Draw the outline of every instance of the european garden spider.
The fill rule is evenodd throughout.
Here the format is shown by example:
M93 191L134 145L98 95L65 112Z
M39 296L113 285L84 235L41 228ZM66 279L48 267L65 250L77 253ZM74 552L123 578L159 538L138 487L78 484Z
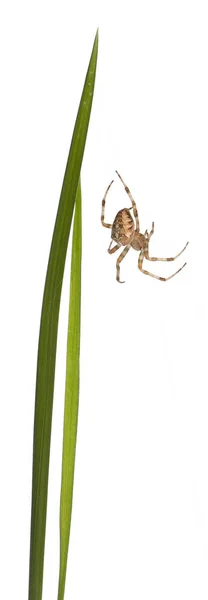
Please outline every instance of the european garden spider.
M140 252L138 260L138 268L144 273L162 281L166 281L172 278L184 268L187 263L186 263L174 273L167 278L156 275L142 268L144 258L150 261L172 261L181 255L188 245L188 241L182 251L178 253L175 257L165 258L149 257L149 241L154 232L154 223L153 221L151 231L146 230L144 234L140 234L140 228L137 207L129 189L118 172L119 171L115 171L123 184L126 191L132 203L132 207L129 209L125 208L119 211L116 216L112 225L104 222L104 216L106 197L109 190L114 180L112 180L105 193L102 203L101 224L107 228L112 229L111 234L112 240L108 249L109 254L113 254L115 252L123 245L124 247L116 262L116 280L121 283L125 283L120 280L120 264L131 247ZM130 213L132 209L136 223L136 230L134 221ZM116 244L112 249L111 246L114 240Z

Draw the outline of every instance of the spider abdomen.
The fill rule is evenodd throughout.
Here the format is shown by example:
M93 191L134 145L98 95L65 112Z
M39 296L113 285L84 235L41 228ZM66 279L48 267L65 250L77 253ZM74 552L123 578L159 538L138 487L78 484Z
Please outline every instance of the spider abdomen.
M134 236L134 222L129 210L127 209L121 209L117 214L114 220L112 227L112 234L111 236L114 241L123 245L127 245L130 244Z

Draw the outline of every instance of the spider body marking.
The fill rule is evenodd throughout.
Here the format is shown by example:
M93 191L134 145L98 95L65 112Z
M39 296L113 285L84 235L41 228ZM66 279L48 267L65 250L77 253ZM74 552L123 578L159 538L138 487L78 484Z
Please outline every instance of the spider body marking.
M186 244L184 248L174 257L165 258L151 257L149 255L149 241L154 232L154 222L152 223L152 227L150 233L146 230L144 234L140 233L140 227L138 213L136 205L130 191L117 171L116 171L132 203L131 209L125 208L118 212L112 224L105 223L104 216L106 197L109 190L113 182L111 182L107 189L102 202L101 224L105 227L111 229L111 236L112 240L108 249L108 253L112 254L124 245L124 248L118 258L116 264L116 278L119 283L125 283L120 281L120 262L124 259L131 246L134 250L139 251L138 266L141 272L162 281L166 281L172 278L183 269L186 263L173 274L166 278L154 274L142 268L144 259L145 258L150 261L174 261L186 249L188 242ZM131 215L130 210L133 210L135 221L135 223ZM117 244L112 248L111 248L113 241Z
M135 227L133 219L128 209L124 208L118 212L115 218L113 223L112 228L111 238L117 243L119 243L124 246L132 242L134 235L134 227Z

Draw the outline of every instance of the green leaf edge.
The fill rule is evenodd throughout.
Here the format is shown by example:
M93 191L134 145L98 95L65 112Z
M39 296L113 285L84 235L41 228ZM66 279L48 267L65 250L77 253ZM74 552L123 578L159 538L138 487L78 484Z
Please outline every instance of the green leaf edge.
M62 461L62 476L60 502L60 564L58 594L58 600L63 600L64 596L68 553L71 519L73 494L73 490L75 459L78 415L79 395L79 368L80 346L80 329L81 307L81 263L82 241L81 196L81 187L79 183L77 193L73 232L71 270L69 312L67 345L66 368L65 397L64 420L64 427Z

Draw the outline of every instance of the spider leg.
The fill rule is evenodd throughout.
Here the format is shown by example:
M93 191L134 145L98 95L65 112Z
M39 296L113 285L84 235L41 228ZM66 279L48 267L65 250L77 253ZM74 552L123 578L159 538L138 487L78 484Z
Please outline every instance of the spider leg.
M155 275L144 269L143 270L143 265L144 255L142 251L141 251L139 256L138 263L138 268L139 268L141 272L148 275L161 281L166 281L170 279L180 272L185 266L188 263L186 263L174 273L168 277L167 278Z
M149 250L145 248L144 255L147 260L154 261L173 261L177 258L183 253L186 248L188 244L188 242L187 242L184 248L174 257L164 258L150 257L149 254Z
M125 257L130 248L130 244L128 244L121 253L118 258L116 264L116 280L121 283L124 283L124 281L120 281L120 263Z
M152 228L149 234L148 235L149 241L154 232L154 222L152 222Z
M107 189L105 193L104 197L102 201L102 205L101 220L102 225L107 228L112 228L112 224L108 224L104 222L104 215L105 207L106 197L111 186L113 182L113 180L112 180Z
M118 250L121 246L120 244L116 244L111 250L111 246L113 242L113 240L112 240L109 246L108 251L109 254L112 254Z
M124 186L125 190L129 197L132 203L134 218L135 216L136 226L136 231L140 231L139 219L138 214L137 207L135 202L128 187L125 183L122 178L118 172L117 170L116 172L117 174Z

